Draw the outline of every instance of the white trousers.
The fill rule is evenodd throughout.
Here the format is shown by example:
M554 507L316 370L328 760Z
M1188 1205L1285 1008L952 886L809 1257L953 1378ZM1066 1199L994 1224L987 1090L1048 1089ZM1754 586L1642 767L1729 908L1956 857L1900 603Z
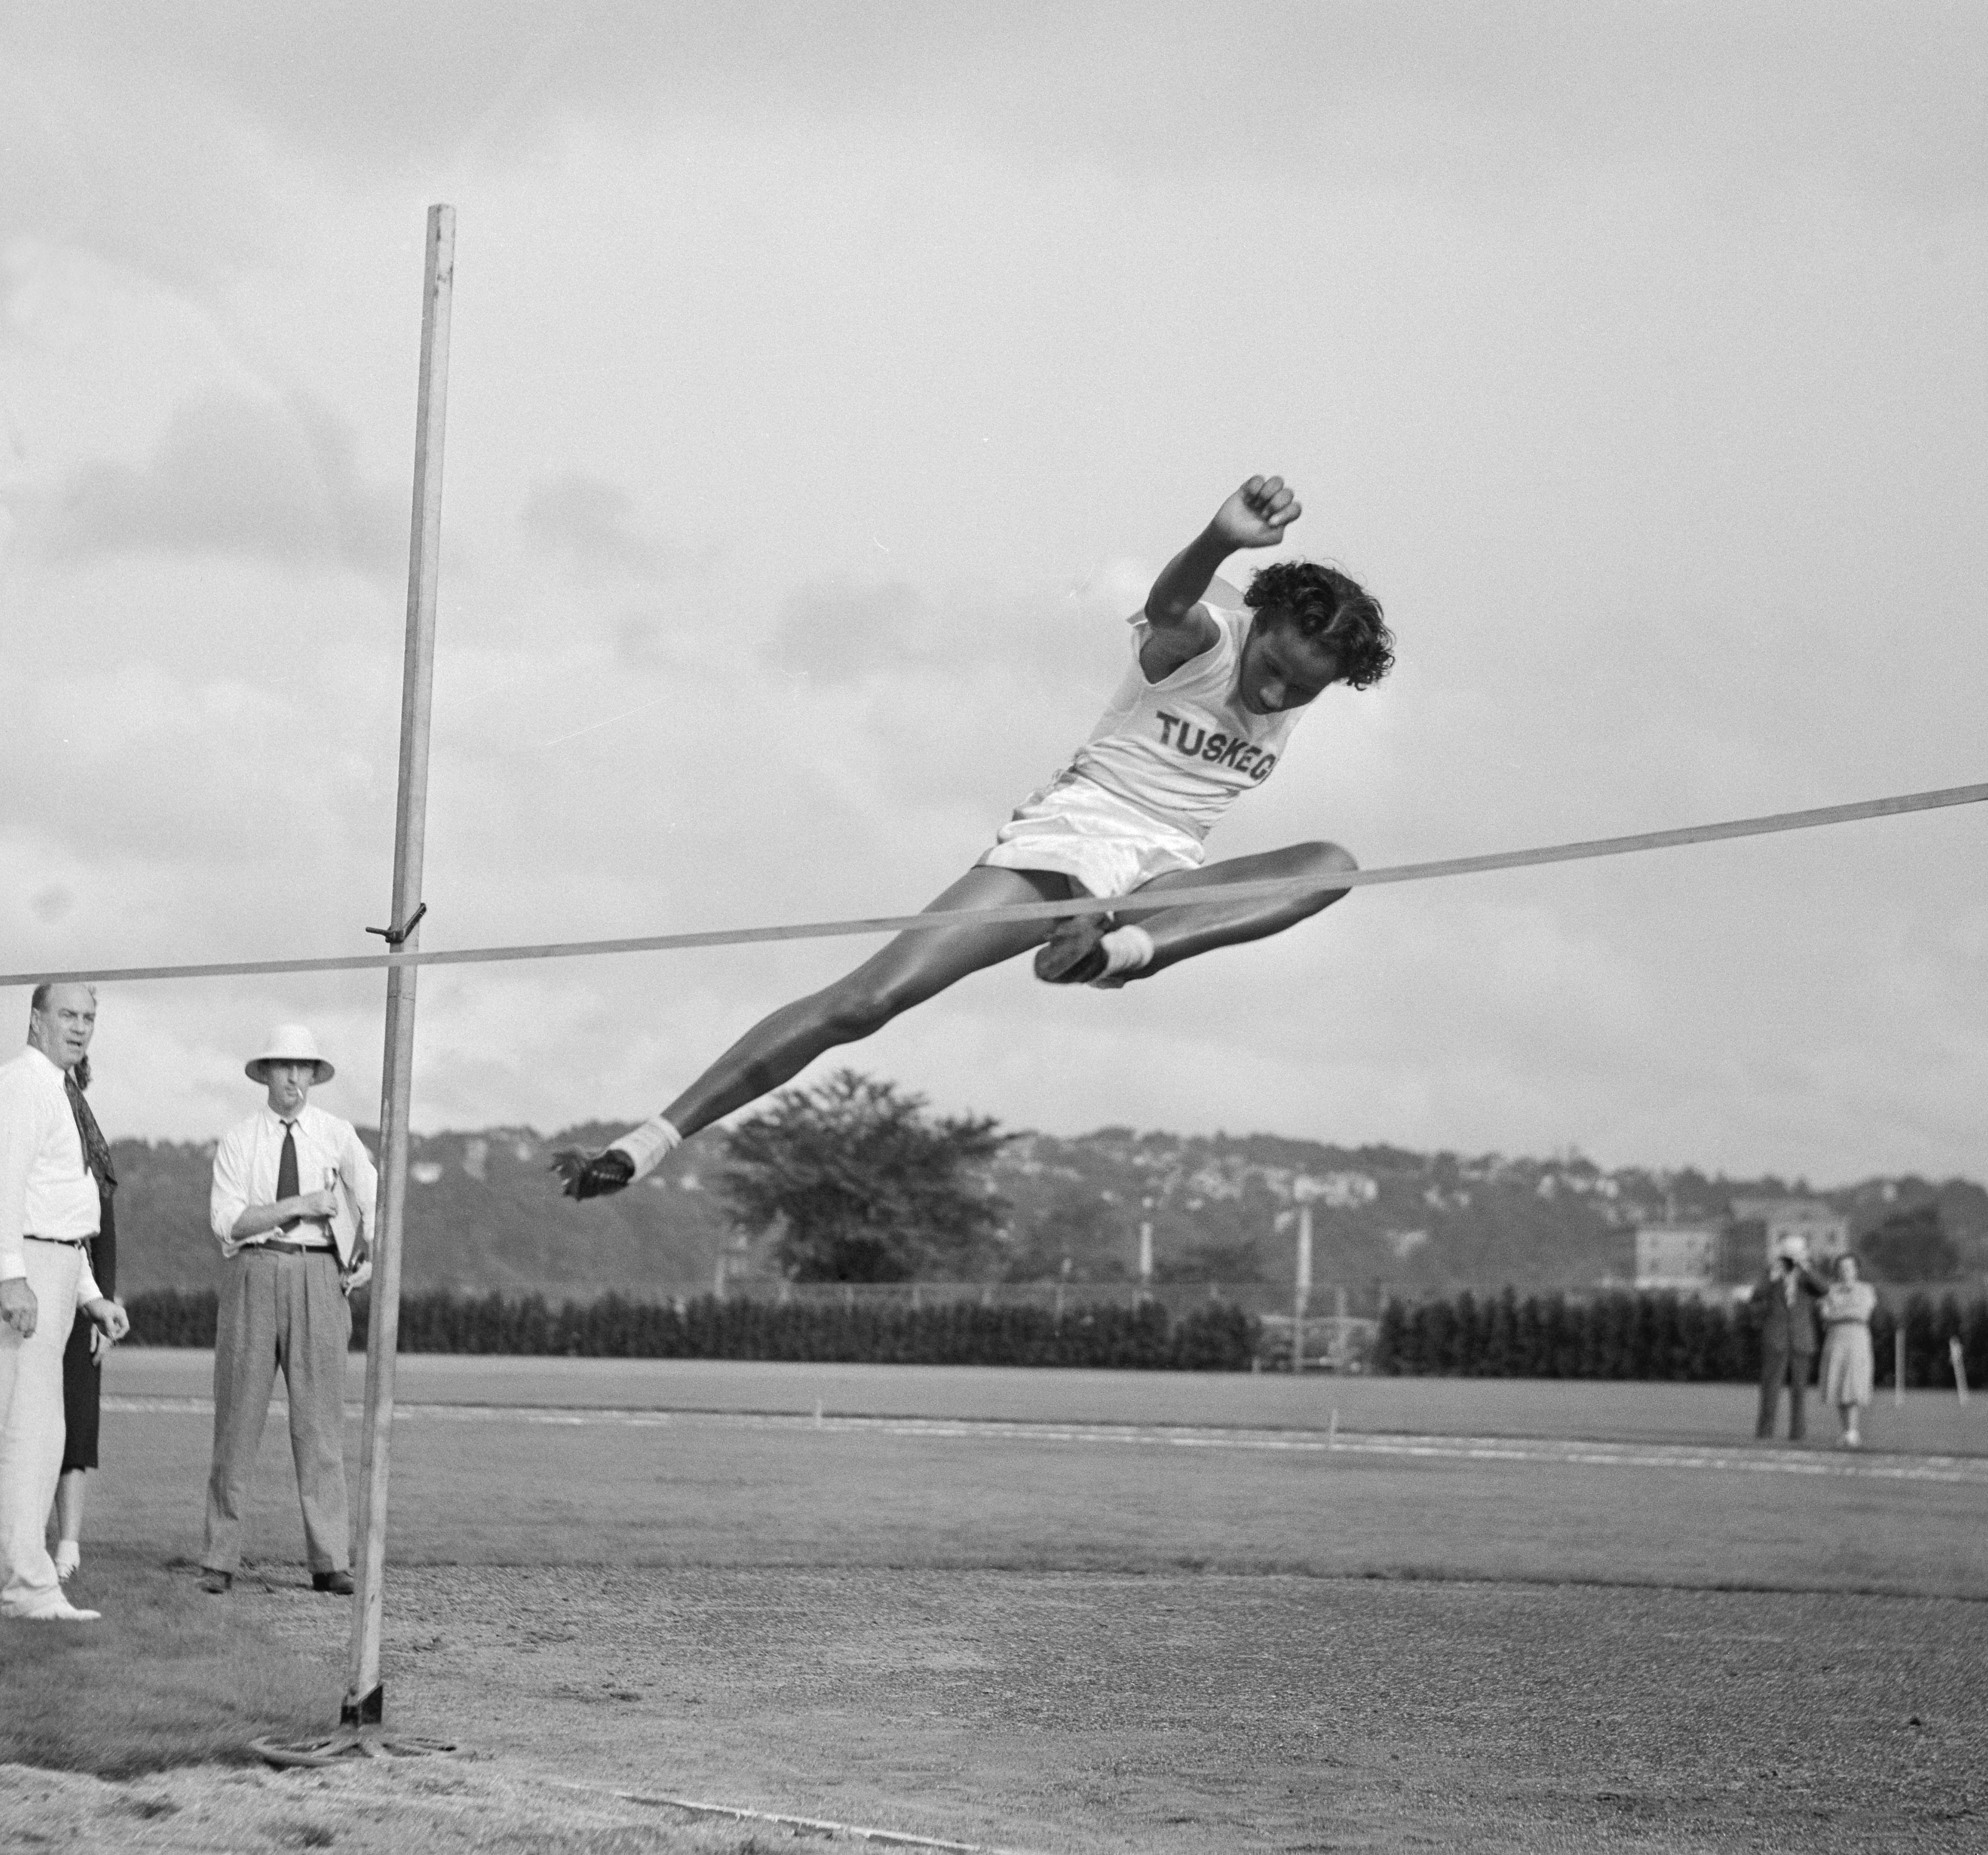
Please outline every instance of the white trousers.
M59 1606L65 1600L46 1541L47 1521L57 1487L66 1435L62 1359L74 1320L83 1251L76 1247L30 1241L24 1244L28 1282L37 1300L37 1322L32 1336L23 1342L12 1326L0 1322L0 1613L29 1617Z

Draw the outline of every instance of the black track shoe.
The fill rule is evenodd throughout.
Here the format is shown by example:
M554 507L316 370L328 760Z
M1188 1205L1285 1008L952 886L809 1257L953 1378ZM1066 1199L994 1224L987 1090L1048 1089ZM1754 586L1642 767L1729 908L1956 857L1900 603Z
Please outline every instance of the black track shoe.
M1101 943L1116 924L1109 915L1093 915L1067 918L1059 923L1048 940L1036 951L1033 969L1038 979L1054 984L1089 983L1103 977L1108 964L1108 956Z
M635 1163L626 1152L612 1147L594 1155L579 1148L568 1148L555 1153L549 1169L561 1178L564 1194L577 1200L620 1191L633 1180Z

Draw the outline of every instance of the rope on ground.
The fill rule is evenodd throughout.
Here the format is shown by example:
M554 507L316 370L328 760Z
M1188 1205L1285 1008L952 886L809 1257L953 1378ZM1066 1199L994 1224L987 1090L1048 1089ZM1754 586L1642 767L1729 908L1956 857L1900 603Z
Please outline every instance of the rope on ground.
M604 939L333 957L75 969L0 975L0 987L79 982L103 983L381 970L396 966L482 964L644 952L674 951L794 940L936 930L965 923L1043 921L1088 914L1128 912L1128 898L1084 898L964 911L929 910L918 913ZM1166 890L1165 908L1334 892L1635 854L1988 801L1987 783L1683 828L1467 857L1334 872L1329 877L1280 878Z

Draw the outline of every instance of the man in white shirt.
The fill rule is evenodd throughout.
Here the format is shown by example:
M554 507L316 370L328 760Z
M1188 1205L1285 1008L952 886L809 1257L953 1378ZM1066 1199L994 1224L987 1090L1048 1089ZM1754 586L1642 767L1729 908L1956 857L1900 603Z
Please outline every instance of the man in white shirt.
M94 1621L100 1613L68 1603L46 1545L46 1522L59 1478L65 1434L61 1362L75 1317L80 1312L114 1341L129 1330L123 1308L100 1293L84 1247L100 1230L100 1197L69 1096L70 1072L87 1051L97 1014L95 989L86 984L41 985L32 993L27 1048L0 1068L0 1613L38 1620Z
M351 1125L307 1103L310 1088L334 1075L306 1027L279 1025L244 1072L267 1091L264 1108L229 1130L215 1153L210 1224L228 1261L219 1298L215 1372L215 1431L201 1562L201 1589L215 1596L228 1592L240 1562L242 1524L276 1373L279 1366L286 1380L292 1445L313 1589L342 1596L353 1592L343 1454L343 1379L351 1321L346 1296L370 1274L363 1250L370 1233L377 1180L372 1161Z

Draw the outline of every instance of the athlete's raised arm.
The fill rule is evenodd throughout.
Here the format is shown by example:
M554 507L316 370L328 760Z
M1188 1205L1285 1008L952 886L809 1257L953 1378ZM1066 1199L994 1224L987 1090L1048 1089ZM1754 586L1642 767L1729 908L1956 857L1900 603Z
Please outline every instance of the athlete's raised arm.
M1140 658L1147 677L1155 681L1207 649L1214 641L1213 621L1200 605L1215 575L1229 555L1238 550L1276 546L1303 509L1281 477L1253 476L1223 503L1206 528L1163 569L1150 591L1144 612L1151 628Z

